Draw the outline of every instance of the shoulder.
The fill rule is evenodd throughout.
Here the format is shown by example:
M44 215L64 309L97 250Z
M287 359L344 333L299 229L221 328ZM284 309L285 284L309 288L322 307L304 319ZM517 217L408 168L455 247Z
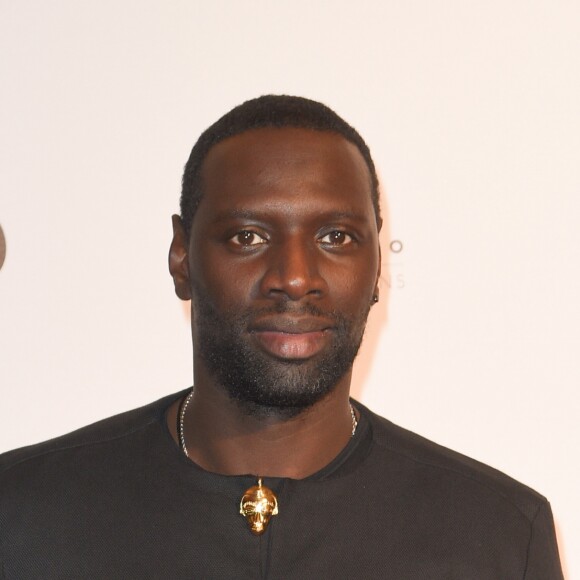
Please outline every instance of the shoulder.
M457 496L468 496L483 506L492 504L501 505L513 512L518 512L530 523L534 521L542 507L548 504L546 498L535 491L496 469L431 441L399 426L361 406L362 410L367 416L372 427L375 457L383 457L392 464L393 460L422 475L423 481L433 489L453 490Z
M13 450L0 455L0 478L5 474L20 466L24 468L28 465L46 461L50 458L90 449L103 444L118 442L144 429L151 424L159 422L168 406L184 392L180 392L165 397L148 405L122 413L97 422L61 436L36 444Z

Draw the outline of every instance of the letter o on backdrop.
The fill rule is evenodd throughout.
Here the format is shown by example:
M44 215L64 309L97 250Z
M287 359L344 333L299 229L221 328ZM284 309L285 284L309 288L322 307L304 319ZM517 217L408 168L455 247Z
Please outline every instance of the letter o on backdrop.
M0 269L1 269L4 263L6 254L6 243L4 234L1 225L0 227Z

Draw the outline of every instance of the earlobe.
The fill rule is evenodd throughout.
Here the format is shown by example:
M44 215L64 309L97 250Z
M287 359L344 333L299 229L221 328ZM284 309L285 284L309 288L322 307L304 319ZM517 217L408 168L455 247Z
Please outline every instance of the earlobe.
M188 258L188 240L181 220L178 215L172 215L173 233L173 237L170 248L168 260L170 273L173 279L176 295L183 300L191 300L191 291Z

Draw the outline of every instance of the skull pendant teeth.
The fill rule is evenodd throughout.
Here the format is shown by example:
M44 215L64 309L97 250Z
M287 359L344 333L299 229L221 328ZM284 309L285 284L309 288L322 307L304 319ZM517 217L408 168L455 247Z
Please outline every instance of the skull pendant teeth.
M258 478L258 484L249 488L244 494L240 503L240 514L245 517L252 533L259 536L265 532L270 520L271 516L278 514L278 504L277 499L272 490L262 485L262 478Z

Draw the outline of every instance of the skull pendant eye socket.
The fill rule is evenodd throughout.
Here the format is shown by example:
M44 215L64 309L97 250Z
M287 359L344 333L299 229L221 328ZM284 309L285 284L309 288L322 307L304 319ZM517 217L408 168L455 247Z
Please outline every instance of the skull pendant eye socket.
M260 535L264 533L269 523L271 516L278 514L278 505L276 496L270 489L262 485L262 479L258 478L258 485L253 486L246 491L241 500L240 505L240 514L245 517L252 533L256 535Z

